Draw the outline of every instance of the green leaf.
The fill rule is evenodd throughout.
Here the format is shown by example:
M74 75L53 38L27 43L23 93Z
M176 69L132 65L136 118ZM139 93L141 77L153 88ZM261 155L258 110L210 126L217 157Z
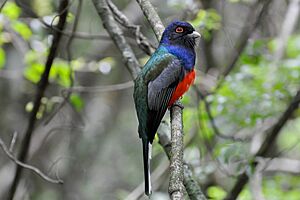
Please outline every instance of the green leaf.
M34 10L38 15L38 16L42 16L51 15L53 11L53 3L52 1L38 0L31 0L32 4L32 6Z
M21 12L21 10L15 3L8 1L10 2L7 2L3 8L2 13L9 18L13 20L18 18Z
M50 73L50 77L52 80L56 80L58 83L59 84L64 87L68 87L71 85L70 74L70 68L67 62L66 62L62 60L58 60L56 61L55 61L51 69Z
M12 27L14 31L15 31L22 36L25 40L29 40L32 34L31 30L28 26L28 25L22 22L18 21L14 21L12 24Z
M38 82L40 79L42 72L43 74L44 69L44 65L40 63L34 63L29 66L25 68L24 75L26 79L34 83L38 83Z
M84 106L84 103L81 97L77 94L73 94L70 96L70 100L72 104L79 113L83 108Z
M225 198L226 194L226 192L220 187L216 186L212 186L207 189L207 193L209 198L215 200L221 200Z
M218 30L221 26L221 17L216 10L212 9L205 10L201 9L200 9L196 17L192 22L191 20L191 24L196 27L201 27L201 33L205 39L209 40L211 36L211 31L214 30Z
M1 70L4 66L6 61L6 57L5 52L1 47L0 49L0 68Z

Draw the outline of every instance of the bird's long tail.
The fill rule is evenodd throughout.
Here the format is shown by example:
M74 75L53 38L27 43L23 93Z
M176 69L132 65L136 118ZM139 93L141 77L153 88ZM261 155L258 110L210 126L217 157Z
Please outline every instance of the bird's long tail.
M150 171L150 167L151 149L151 145L148 140L144 140L144 139L142 140L143 144L143 156L144 168L144 172L145 190L145 194L148 196L150 196L152 192L151 189ZM149 148L150 145L150 150Z

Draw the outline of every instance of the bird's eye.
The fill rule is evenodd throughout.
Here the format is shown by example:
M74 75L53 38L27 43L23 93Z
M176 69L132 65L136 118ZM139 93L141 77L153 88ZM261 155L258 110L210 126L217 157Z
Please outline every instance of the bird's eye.
M178 26L175 31L176 33L180 33L184 32L184 28L180 26Z

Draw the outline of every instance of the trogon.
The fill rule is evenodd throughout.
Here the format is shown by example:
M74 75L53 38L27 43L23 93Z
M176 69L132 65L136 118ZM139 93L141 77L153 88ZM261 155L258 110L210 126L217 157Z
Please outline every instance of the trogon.
M137 77L134 82L134 100L139 124L138 129L139 136L142 140L143 152L145 187L145 194L149 196L151 193L150 169L151 147L152 143L157 130L164 115L168 108L185 93L193 82L195 78L194 63L195 65L195 50L196 38L200 37L200 35L189 23L180 21L173 21L164 31L161 40L157 49L147 62Z

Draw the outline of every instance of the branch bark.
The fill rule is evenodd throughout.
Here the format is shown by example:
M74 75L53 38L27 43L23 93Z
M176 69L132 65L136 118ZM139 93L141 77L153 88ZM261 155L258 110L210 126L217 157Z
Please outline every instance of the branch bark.
M266 137L263 143L260 147L256 154L255 153L254 157L265 157L269 150L271 148L275 141L281 130L289 119L293 116L294 112L298 109L300 101L300 88L293 98L290 104L275 124L265 131ZM247 183L249 179L249 178L246 172L242 173L244 174L239 175L237 180L235 184L225 199L226 200L233 200L237 199L238 195L239 195L243 188ZM256 169L257 163L257 162L253 162L252 164Z
M170 169L170 173L169 192L171 199L178 200L184 199L183 180L183 151L184 147L183 142L183 131L182 118L183 106L179 103L181 102L176 102L171 108L171 146Z
M206 198L201 189L199 185L192 175L192 170L189 165L188 163L183 160L183 184L190 199L191 200L206 200ZM163 148L169 159L170 159L171 155L171 136L169 127L164 123L163 122L158 131L159 142L160 144Z
M155 9L152 5L148 0L137 0L137 2L140 6L140 7L144 14L151 26L155 34L158 41L160 41L160 39L162 36L163 32L165 28L160 18L155 10Z
M42 97L43 97L46 89L48 85L48 80L51 67L56 55L58 47L62 34L58 32L54 32L53 40L47 60L45 65L45 69L40 80L38 84L37 93L35 97L33 109L30 115L27 128L24 137L21 147L20 154L18 158L19 162L25 162L29 149L33 131L34 131L36 120L37 120L36 115L38 113L40 106ZM60 2L58 13L60 14L59 21L57 27L60 31L64 29L68 12L68 8L69 0L64 0ZM23 167L18 165L16 169L15 177L11 186L8 193L8 199L12 200L16 191L19 181L20 181Z
M104 27L107 31L122 55L122 56L127 67L130 72L131 76L135 79L140 69L140 66L136 57L132 49L124 37L122 29L120 28L115 20L106 0L93 0L93 3L102 21Z
M131 33L131 34L135 36L137 45L146 53L151 56L154 53L155 49L155 48L140 31L140 26L134 24L130 22L130 21L117 7L112 1L108 0L107 2L114 15L116 20L123 26L127 28Z

